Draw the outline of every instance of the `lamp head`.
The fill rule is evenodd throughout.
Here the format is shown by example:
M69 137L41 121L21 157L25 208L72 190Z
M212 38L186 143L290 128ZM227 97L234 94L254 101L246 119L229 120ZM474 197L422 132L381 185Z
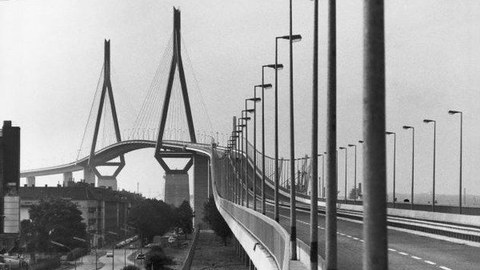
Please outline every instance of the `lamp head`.
M413 127L411 126L403 126L403 129L413 129Z
M279 70L283 69L283 64L268 64L270 65L265 65L261 67L266 67Z
M424 123L428 123L435 122L435 120L428 119L424 119L423 121Z
M396 133L394 132L385 131L387 132L384 132L388 135L392 135Z
M346 148L344 147L339 147L339 149L346 150Z
M452 115L454 114L461 113L460 111L454 110L449 110L448 113Z
M355 147L357 145L353 144L348 144L349 147Z
M297 42L301 41L302 37L301 35L297 34L296 35L292 35L291 38L292 42ZM286 36L276 37L278 38L288 40L290 40L290 35L284 35Z
M253 86L256 88L259 87L264 87L262 88L267 89L272 88L272 84L262 84L264 85L260 84L258 85Z
M257 102L261 101L261 98L257 97L253 98L251 98L247 99L247 100L255 102ZM253 110L255 111L254 108Z

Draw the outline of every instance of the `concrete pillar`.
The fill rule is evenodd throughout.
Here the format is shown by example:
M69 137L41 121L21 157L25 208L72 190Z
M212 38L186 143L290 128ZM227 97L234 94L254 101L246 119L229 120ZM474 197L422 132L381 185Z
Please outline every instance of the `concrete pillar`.
M68 187L69 186L69 182L73 182L73 177L72 172L67 172L63 173L63 185L64 187Z
M188 173L165 173L164 180L165 178L165 185L164 192L165 196L163 201L168 204L171 204L177 207L181 205L181 203L185 200L189 201L190 196L189 185L189 178Z
M27 186L29 186L30 187L35 186L36 180L35 181L35 176L30 176L28 177L27 178Z
M193 192L193 196L194 204L193 202L194 220L194 226L203 224L202 219L204 215L203 204L208 198L208 163L209 165L208 158L200 155L194 155L194 174L193 178L194 182L193 184L194 188Z
M98 178L98 187L111 188L113 190L117 190L117 179L115 178L108 178L104 179L102 178Z
M85 183L92 184L96 185L95 184L95 175L93 171L89 166L85 167L83 171L84 173L84 179Z

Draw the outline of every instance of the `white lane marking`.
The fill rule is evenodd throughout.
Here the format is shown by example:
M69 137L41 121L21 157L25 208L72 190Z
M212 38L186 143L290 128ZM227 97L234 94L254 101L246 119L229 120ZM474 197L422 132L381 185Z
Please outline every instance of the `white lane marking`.
M364 242L364 240L356 237L350 236L350 235L339 232L337 232L337 234L348 237L361 242ZM388 248L389 251L396 252L400 254L400 255L407 256L410 254L407 253L398 251L392 248ZM436 265L436 263L428 260L424 260L425 263L432 265ZM416 256L410 255L411 259L412 258L417 260L421 260L422 258ZM306 225L310 225L310 223L299 220L296 221L298 222ZM449 268L444 266L440 266L438 267L444 270L453 270ZM287 219L290 218L289 216L281 215L279 215ZM324 229L323 227L319 226L317 228ZM272 212L270 211L266 210L269 212Z

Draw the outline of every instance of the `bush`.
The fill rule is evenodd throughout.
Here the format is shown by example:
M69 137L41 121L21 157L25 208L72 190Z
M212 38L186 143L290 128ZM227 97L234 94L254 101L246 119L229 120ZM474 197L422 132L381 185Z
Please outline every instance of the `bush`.
M164 266L169 265L173 263L173 260L169 257L168 257L160 246L155 246L151 248L151 249L147 254L146 252L145 264L145 268L148 269L156 270L169 269Z
M228 225L223 218L217 208L214 200L213 196L209 196L211 197L204 203L204 215L203 220L210 225L210 227L214 230L217 235L221 237L224 242L225 247L227 244L227 240L232 234L232 233Z

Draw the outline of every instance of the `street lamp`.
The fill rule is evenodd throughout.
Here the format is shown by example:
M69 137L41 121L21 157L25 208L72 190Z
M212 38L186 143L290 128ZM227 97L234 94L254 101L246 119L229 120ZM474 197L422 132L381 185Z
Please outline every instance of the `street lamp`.
M259 85L255 86L254 87L254 97L252 98L247 99L247 101L252 101L254 104L253 112L254 116L254 147L253 154L253 174L252 172L253 178L253 208L255 212L256 210L257 192L256 190L257 184L256 178L257 180L256 174L257 170L256 159L257 155L256 154L257 149L256 146L256 120L257 116L256 105L257 102L261 101L261 98L257 98L256 92L256 88L258 87L262 87L263 85L257 86Z
M459 213L462 214L462 160L463 144L462 146L463 140L463 112L455 110L449 110L448 113L452 115L456 114L460 114L460 155L459 160L460 158L459 173Z
M114 267L115 250L115 244L112 244L112 270L115 270ZM113 235L118 236L118 233L110 231L106 231L106 233Z
M435 210L435 188L436 170L435 172L436 166L436 121L434 120L428 119L424 119L423 122L428 124L429 123L433 123L433 167L432 186L432 212L436 211Z
M245 203L247 208L249 208L249 195L248 174L248 162L249 164L248 155L248 121L252 119L246 115L248 114L248 113L252 113L254 109L247 109L247 100L245 100L245 110L242 110L242 115L245 115L245 116L241 118L244 121L245 125L245 134L244 132L245 138L245 148L244 171L245 191Z
M344 194L345 202L346 204L347 200L347 176L348 178L347 169L347 163L348 151L347 147L339 147L340 150L345 150L345 181L344 186L345 184L344 188L345 196Z
M265 116L264 103L265 100L264 95L264 90L272 88L272 84L265 84L264 81L264 67L279 69L283 68L283 65L279 64L281 65L263 65L262 68L262 98L261 96L262 104L262 214L265 215L266 213L266 209L265 211L266 205L265 190L266 186L265 179L265 119L264 114Z
M50 239L50 243L54 244L55 245L60 247L67 248L72 254L73 255L74 255L73 253L72 249L69 247L65 245L55 241L51 240ZM75 255L74 258L74 269L76 270L76 260Z
M412 172L411 177L412 175L411 184L411 208L413 211L414 203L414 164L415 140L415 131L414 127L410 126L403 126L403 129L411 129L412 131Z
M357 145L355 144L348 144L348 147L354 147L355 156L354 161L354 204L356 204L356 200L358 195L357 188ZM359 143L363 143L364 142L360 140Z
M395 208L396 200L396 161L396 133L387 131L386 134L387 135L392 135L394 136L393 155L393 196L392 200L393 204L393 208Z
M95 269L98 269L98 258L97 245L95 245ZM89 244L89 242L85 239L74 236L73 237L74 241L75 240Z
M242 123L244 119L245 118L242 117L238 119L239 123L241 123L236 126L240 128L239 132L240 130L241 135L239 138L240 147L241 149L239 159L239 166L238 171L239 179L238 183L239 189L239 204L244 205L243 188L243 178L242 173L245 171L243 170L244 164L243 154L244 152L244 142L243 138L244 134L243 129L247 125ZM242 115L243 116L243 112Z

